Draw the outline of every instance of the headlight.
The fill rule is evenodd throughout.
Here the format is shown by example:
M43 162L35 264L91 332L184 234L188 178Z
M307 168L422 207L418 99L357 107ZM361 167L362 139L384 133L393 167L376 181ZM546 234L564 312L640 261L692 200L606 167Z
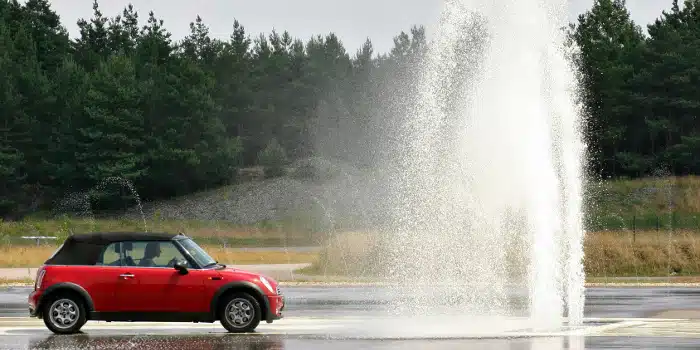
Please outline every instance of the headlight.
M268 280L262 276L260 276L260 280L263 284L270 292L274 294L275 292L275 291L272 287Z

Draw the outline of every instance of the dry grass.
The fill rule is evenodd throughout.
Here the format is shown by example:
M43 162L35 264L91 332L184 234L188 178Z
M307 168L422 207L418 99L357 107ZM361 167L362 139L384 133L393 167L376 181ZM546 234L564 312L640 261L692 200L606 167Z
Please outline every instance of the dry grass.
M635 235L627 231L618 232L597 232L588 234L584 245L586 274L591 277L648 276L667 276L671 275L686 276L700 275L700 234L693 232L675 232L669 236L668 232L639 232ZM354 232L337 236L319 252L288 252L277 250L248 251L204 244L204 248L217 260L229 264L260 264L313 263L304 273L327 275L373 276L380 272L383 267L380 242L370 235ZM35 267L41 265L57 247L52 245L33 246L11 245L0 246L0 267Z
M39 267L57 248L57 246L50 246L46 245L40 246L25 246L5 245L0 247L0 267Z
M8 286L19 285L21 286L32 285L34 284L34 280L30 278L25 278L12 279L4 278L0 278L0 286Z
M692 232L675 232L669 238L669 233L652 231L640 232L633 236L632 232L621 231L619 232L594 232L587 235L584 245L584 264L587 276L592 277L655 276L667 276L671 275L686 276L700 275L700 234ZM302 272L309 274L362 276L374 276L382 269L378 243L368 235L361 233L348 233L340 236L327 244L325 248L320 252L318 261Z
M334 239L321 250L318 255L318 259L309 267L299 271L300 273L314 275L332 275L336 274L348 276L371 276L375 275L381 271L385 264L382 264L382 259L384 255L381 250L381 243L372 235L356 232L351 232L340 235L336 235Z
M318 254L315 252L300 252L272 250L268 251L244 251L224 248L219 246L213 246L203 245L203 248L216 260L226 264L242 265L253 264L286 264L311 263L316 261ZM52 245L32 246L4 245L6 246L0 246L0 267L38 267L58 248Z
M587 274L593 276L657 276L680 275L700 275L700 233L688 231L672 232L653 231L639 232L635 235L630 232L624 231L622 232L604 232L592 233L588 235L585 244L585 264Z
M312 263L316 261L318 257L318 252L300 252L288 251L288 252L276 250L272 251L242 251L227 249L220 247L211 247L203 246L214 259L223 263L243 265L252 264L291 264Z
M657 276L653 277L643 276L630 276L625 278L621 277L611 277L591 276L586 278L586 283L593 285L670 285L700 285L700 276Z

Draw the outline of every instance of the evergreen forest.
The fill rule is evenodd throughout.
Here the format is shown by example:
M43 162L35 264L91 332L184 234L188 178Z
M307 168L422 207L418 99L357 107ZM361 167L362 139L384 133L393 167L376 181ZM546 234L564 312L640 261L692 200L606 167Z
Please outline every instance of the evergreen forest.
M293 161L317 156L342 161L359 168L371 167L387 160L378 142L390 143L391 119L414 94L410 75L418 70L429 43L424 28L418 25L397 34L390 52L376 52L369 38L361 48L351 53L334 33L323 33L311 38L298 38L289 32L247 33L244 24L232 19L230 37L223 39L211 37L205 19L193 17L189 35L175 41L155 12L139 13L129 4L119 14L103 14L95 1L93 18L78 20L79 35L71 36L47 0L0 0L0 214L0 218L11 221L51 207L67 193L86 190L111 177L127 179L144 200L172 198L236 182L243 168L264 167L266 177L280 176ZM587 122L585 136L590 148L589 169L602 178L638 178L653 175L661 168L673 175L700 174L700 13L700 0L687 0L681 4L674 0L670 10L659 14L656 21L644 27L632 21L624 0L596 0L592 8L564 29L577 49L574 59L580 78ZM106 209L118 205L105 198L101 203Z

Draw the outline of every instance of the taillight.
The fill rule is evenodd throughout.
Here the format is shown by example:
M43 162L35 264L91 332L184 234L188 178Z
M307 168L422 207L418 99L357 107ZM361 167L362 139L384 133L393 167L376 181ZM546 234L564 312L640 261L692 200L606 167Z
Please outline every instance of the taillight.
M38 272L37 276L36 277L34 288L34 290L36 290L40 289L46 272L47 271L43 268L41 268Z

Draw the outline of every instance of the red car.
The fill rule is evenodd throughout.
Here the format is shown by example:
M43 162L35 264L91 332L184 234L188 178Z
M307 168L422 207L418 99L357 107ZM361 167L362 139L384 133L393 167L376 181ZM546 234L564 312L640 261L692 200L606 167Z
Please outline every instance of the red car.
M75 334L88 320L148 322L220 322L228 332L250 332L256 329L262 319L269 323L282 317L284 300L276 281L263 275L227 267L217 262L189 237L181 234L113 232L71 235L37 272L34 290L28 298L30 316L41 318L49 330L57 334Z

